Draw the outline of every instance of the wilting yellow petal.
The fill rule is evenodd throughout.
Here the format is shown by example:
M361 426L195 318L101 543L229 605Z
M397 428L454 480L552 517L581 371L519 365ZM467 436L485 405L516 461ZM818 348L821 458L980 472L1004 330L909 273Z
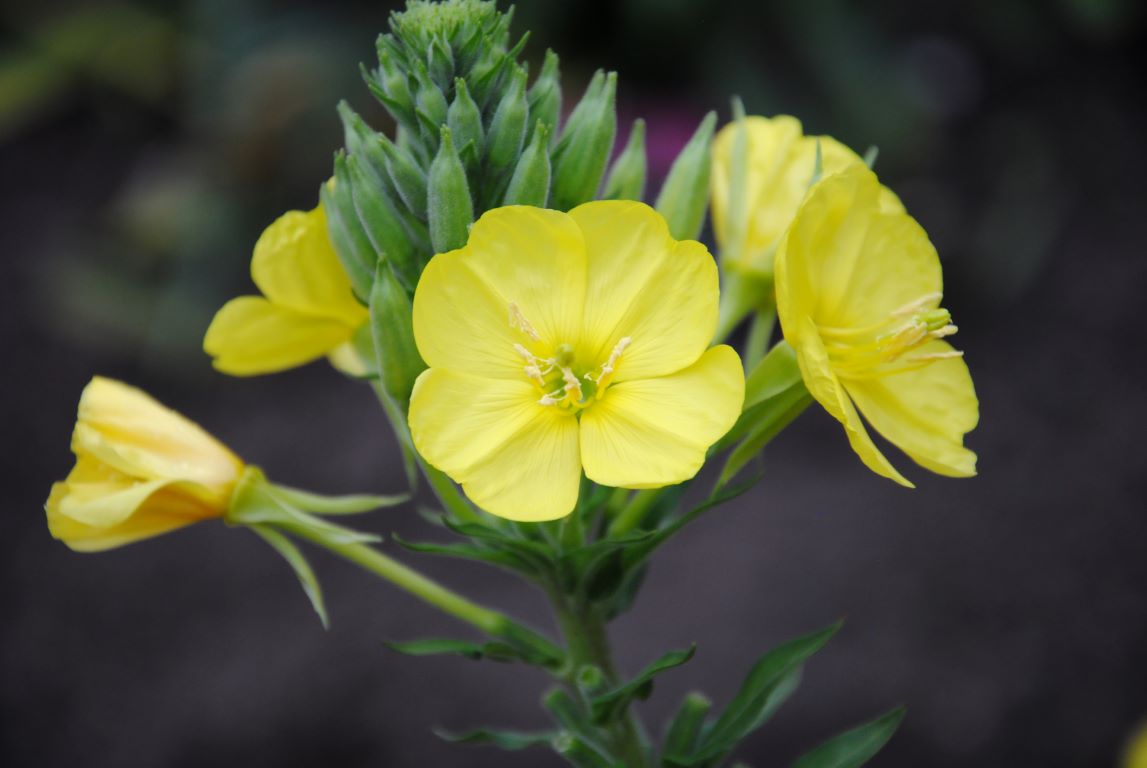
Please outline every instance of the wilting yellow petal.
M804 382L810 393L825 409L844 426L850 445L865 465L878 474L907 487L915 487L895 469L871 439L848 395L833 370L825 349L810 320L806 317L801 324L805 328L791 339L786 330L786 338L794 346Z
M715 262L703 245L693 241L676 241L670 238L666 221L650 207L639 202L601 201L581 205L570 212L586 239L587 277L584 328L584 340L587 359L604 360L623 337L632 339L613 380L617 382L669 374L694 362L710 343L718 318L718 276Z
M305 314L273 303L261 297L247 296L231 300L219 310L208 329L204 341L204 350L213 357L213 365L219 370L235 376L247 376L280 371L301 365L323 357L351 338L357 327L343 322Z
M511 206L487 212L472 227L466 247L433 257L422 274L413 301L414 333L419 352L429 366L491 377L522 379L523 358L514 350L517 343L547 357L558 344L577 345L584 303L586 272L585 249L580 230L566 214L523 206Z
M733 348L723 345L709 349L693 365L667 376L622 382L611 386L602 400L584 413L581 420L581 455L586 474L594 482L613 487L640 488L660 487L681 482L694 476L703 464L708 447L726 433L739 418L744 397L744 381L740 360Z
M925 468L942 475L964 477L975 475L976 454L963 447L963 437L978 424L978 401L967 365L962 357L946 357L919 368L884 377L846 382L847 390L861 412L877 431ZM950 355L955 351L946 342L936 340L919 348L919 355Z
M273 304L305 314L337 321L356 327L367 320L367 311L354 297L350 281L330 242L323 208L319 206L309 212L289 211L274 222L263 232L256 244L251 265L252 278L261 291Z
M156 401L141 390L111 379L95 377L83 391L79 405L76 429L73 439L73 449L78 456L90 455L125 475L143 479L186 480L209 486L226 485L235 481L244 466L235 455L199 426Z

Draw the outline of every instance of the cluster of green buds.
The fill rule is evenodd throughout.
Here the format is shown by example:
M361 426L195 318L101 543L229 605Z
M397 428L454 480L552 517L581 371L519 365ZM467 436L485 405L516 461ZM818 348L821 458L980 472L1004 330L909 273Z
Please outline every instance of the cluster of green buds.
M378 67L362 69L367 85L395 122L394 138L374 130L345 102L339 105L347 146L335 157L334 180L320 191L332 241L359 298L372 306L375 349L385 390L399 406L405 403L421 366L409 329L410 301L422 270L433 254L464 246L470 225L487 210L517 203L565 211L594 199L643 199L647 173L644 122L636 120L623 151L610 163L617 131L617 73L597 71L563 124L563 98L558 56L550 49L532 83L523 54L529 34L514 40L509 30L514 10L504 13L485 0L449 0L443 4L412 0L405 11L391 14L390 31L377 39ZM709 148L716 117L710 113L677 159L655 202L677 238L696 238L700 233L708 201Z

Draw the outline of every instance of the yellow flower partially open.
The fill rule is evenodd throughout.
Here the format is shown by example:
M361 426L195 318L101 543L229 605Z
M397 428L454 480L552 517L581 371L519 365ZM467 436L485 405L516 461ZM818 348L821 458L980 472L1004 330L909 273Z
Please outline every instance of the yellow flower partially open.
M234 487L245 467L241 460L198 426L141 391L117 381L95 377L82 392L71 446L78 462L65 481L54 484L45 508L50 533L76 551L99 551L151 537L206 519L221 517L226 512Z
M725 126L714 139L712 152L711 205L715 236L723 257L729 259L725 266L767 276L772 273L775 250L808 192L814 173L818 141L822 158L822 175L831 175L853 165L863 165L863 160L845 145L828 136L805 136L799 119L782 115L771 118L752 116L744 118L746 163L743 200L736 201L736 213L731 198L735 143L741 123L733 122ZM886 189L884 195L894 201L896 196ZM740 220L733 220L738 211Z
M942 280L939 258L922 227L898 205L890 206L875 175L861 164L819 181L801 207L776 256L777 308L785 338L796 351L803 378L812 396L844 425L852 447L870 469L911 488L911 484L886 459L869 436L856 410L881 434L920 465L939 474L961 477L975 475L976 455L963 446L963 437L978 423L978 400L963 356L942 339L957 332L948 312L940 307Z
M745 383L738 355L727 345L707 349L718 319L718 280L715 262L700 242L672 240L664 219L645 204L626 201L588 202L567 214L517 205L488 212L472 227L466 247L433 257L423 273L413 303L415 340L429 369L418 377L408 417L415 446L430 463L451 476L480 507L502 517L527 521L551 520L569 514L576 502L581 471L598 484L629 488L661 487L690 479L702 466L707 448L729 430L741 412Z
M203 345L218 370L238 377L283 371L328 355L335 366L351 374L361 374L361 365L349 342L366 320L369 312L355 299L350 282L328 237L325 213L320 205L309 212L289 211L265 229L256 244L251 265L252 279L264 296L244 296L229 301L217 313L207 331Z

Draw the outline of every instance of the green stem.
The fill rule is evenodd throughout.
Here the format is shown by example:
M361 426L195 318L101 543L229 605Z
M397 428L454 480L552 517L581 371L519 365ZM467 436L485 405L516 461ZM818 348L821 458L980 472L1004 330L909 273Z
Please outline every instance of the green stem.
M638 526L659 497L661 489L648 489L636 492L629 503L614 519L609 528L609 536L614 537L630 532Z
M593 605L579 599L552 592L551 597L558 623L566 643L569 663L567 672L570 686L588 712L590 706L584 694L577 685L578 672L586 665L592 665L601 671L606 687L614 687L621 682L614 662L604 619ZM648 764L648 756L639 721L631 709L627 709L624 717L619 721L603 725L603 739L626 768L645 768Z
M556 661L562 657L562 652L551 642L539 634L499 612L482 606L455 592L374 548L360 543L337 543L303 526L283 525L284 529L296 536L314 543L376 575L443 612L475 627L490 636L525 645Z
M771 310L759 309L753 317L746 340L743 363L746 372L752 371L764 357L768 350L775 324L776 316L775 311Z

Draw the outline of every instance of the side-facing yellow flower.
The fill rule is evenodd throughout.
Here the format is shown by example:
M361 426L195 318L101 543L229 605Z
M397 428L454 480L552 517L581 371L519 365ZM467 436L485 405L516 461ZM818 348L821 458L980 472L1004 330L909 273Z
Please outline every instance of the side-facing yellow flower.
M203 429L137 389L113 380L96 377L83 389L71 446L78 461L66 480L54 484L45 508L50 533L76 551L98 551L149 538L206 519L222 517L228 508L233 491L245 464Z
M711 207L715 235L722 257L728 259L725 266L765 276L772 275L774 252L809 190L815 170L818 141L820 146L822 175L834 174L852 165L863 165L863 160L845 145L829 136L805 136L799 119L782 115L771 118L750 116L726 125L715 137L712 150ZM743 199L732 201L736 141L743 125L745 142ZM882 193L896 199L889 190Z
M423 273L413 303L413 328L418 350L430 368L416 380L408 418L414 443L425 459L461 484L467 495L484 510L514 520L539 521L563 517L575 507L581 471L601 485L630 488L662 487L689 479L702 467L707 448L731 428L741 411L745 383L737 354L729 346L708 347L718 318L718 281L715 263L703 244L671 239L664 218L644 204L624 200L586 203L566 213L517 205L489 211L472 227L466 247L433 257Z
M875 175L861 164L819 181L801 207L775 258L777 309L786 341L795 349L804 381L814 398L845 427L851 446L870 469L903 485L912 486L886 459L869 436L856 410L881 434L919 464L939 474L962 477L975 475L976 455L963 446L963 437L978 423L978 400L963 356L942 339L957 332L947 310L940 308L942 278L939 257L923 229L897 202L891 205Z
M286 370L328 356L336 367L353 374L362 370L351 344L352 337L366 321L369 313L354 297L351 284L329 240L325 213L321 205L308 212L290 210L265 229L256 244L251 265L252 279L264 296L244 296L231 300L217 312L206 334L203 345L218 370L240 377Z
M1142 723L1132 735L1131 739L1126 748L1121 764L1121 768L1147 768L1147 723Z

